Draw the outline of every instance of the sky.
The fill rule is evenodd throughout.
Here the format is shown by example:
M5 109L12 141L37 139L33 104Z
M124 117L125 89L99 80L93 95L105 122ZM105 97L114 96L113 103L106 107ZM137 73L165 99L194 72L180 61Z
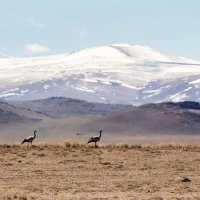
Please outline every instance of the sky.
M113 44L124 43L142 45L146 45L170 54L182 56L200 61L200 0L0 0L0 55L6 55L20 57L27 57L60 54L92 47Z

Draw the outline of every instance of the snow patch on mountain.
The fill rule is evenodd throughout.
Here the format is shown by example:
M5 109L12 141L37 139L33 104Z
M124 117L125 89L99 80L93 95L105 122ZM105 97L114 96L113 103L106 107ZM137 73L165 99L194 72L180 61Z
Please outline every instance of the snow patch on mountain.
M199 91L200 85L200 62L185 58L171 55L162 52L146 46L123 44L115 44L113 45L84 49L80 51L58 55L42 57L21 58L9 57L0 57L0 98L14 100L29 100L41 98L47 98L53 96L62 96L74 98L78 98L89 101L108 103L116 103L140 105L144 103L155 102L185 100L191 100L196 101L200 99L200 95Z

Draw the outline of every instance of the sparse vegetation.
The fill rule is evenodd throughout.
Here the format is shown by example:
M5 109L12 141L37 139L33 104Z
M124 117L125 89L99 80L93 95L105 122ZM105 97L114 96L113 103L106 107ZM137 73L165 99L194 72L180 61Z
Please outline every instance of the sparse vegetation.
M27 196L18 190L14 190L12 189L8 192L7 196L4 197L5 200L28 200Z
M65 147L70 148L82 148L86 147L86 144L82 142L83 143L71 140L65 140L64 145L65 143Z
M200 192L199 166L200 162L200 146L196 145L163 144L156 146L152 146L137 144L133 145L129 144L99 144L97 149L93 145L89 145L72 141L66 141L63 143L37 143L32 146L26 146L6 144L0 145L0 168L0 199L22 199L20 200L30 199L126 199L198 199ZM188 177L192 182L182 182L183 177Z

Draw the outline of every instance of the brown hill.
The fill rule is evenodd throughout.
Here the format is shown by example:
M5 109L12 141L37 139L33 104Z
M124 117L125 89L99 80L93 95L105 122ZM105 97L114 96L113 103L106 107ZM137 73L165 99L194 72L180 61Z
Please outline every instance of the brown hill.
M45 115L49 117L61 117L71 115L102 115L123 109L133 107L129 105L111 104L96 103L84 101L85 100L74 99L62 97L52 97L50 98L37 100L29 101L24 101L12 102L14 105L22 107Z
M30 110L25 109L23 108L17 107L9 103L1 101L0 104L0 120L1 128L4 123L4 125L9 124L7 125L18 123L25 123L38 122L42 116L39 114Z
M100 118L86 124L82 128L82 130L87 131L105 130L105 132L110 133L121 135L136 135L159 134L193 134L200 134L200 108L199 103L193 102L183 102L181 103L168 103L152 104L148 104L141 106L127 109L119 111L100 117Z
M103 141L110 140L114 140L126 136L148 136L144 138L151 138L150 135L160 136L161 137L165 135L178 135L189 136L193 135L198 136L200 132L200 108L199 103L193 102L170 103L148 104L137 107L130 107L114 111L108 108L114 105L105 105L110 113L104 114L98 114L104 109L89 112L89 115L83 113L88 113L89 108L97 108L87 102L77 100L67 100L67 104L65 99L61 99L53 98L54 99L38 100L36 104L32 103L28 105L39 105L38 110L37 109L33 111L26 105L23 107L19 105L5 102L0 102L0 138L3 140L19 140L32 133L33 130L38 129L38 140L62 140L67 138L78 139L87 141L89 137L98 134L99 130L103 129ZM82 133L82 136L77 136L76 133ZM42 109L42 105L46 105L46 108ZM23 101L19 103L23 106ZM77 111L83 114L77 114Z

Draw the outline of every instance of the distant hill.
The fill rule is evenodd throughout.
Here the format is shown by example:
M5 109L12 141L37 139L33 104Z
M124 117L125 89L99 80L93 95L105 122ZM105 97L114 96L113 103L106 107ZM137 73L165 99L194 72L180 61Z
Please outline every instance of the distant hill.
M25 136L27 129L30 133L34 129L39 129L40 137L51 139L51 138L64 138L73 136L78 132L88 134L92 134L97 133L100 129L103 130L103 134L110 135L110 137L125 136L131 136L170 135L200 135L200 103L188 101L175 103L171 102L152 104L147 104L135 107L131 106L104 104L92 103L81 100L59 97L53 97L47 99L31 101L17 102L0 102L0 125L1 131L4 127L4 132L2 132L2 137L6 138L7 129L13 134L15 133L16 123L18 128L17 134L22 134L19 132L24 131Z
M137 107L130 108L119 111L103 116L98 119L88 123L81 128L86 131L93 131L101 129L108 133L130 135L142 135L157 134L161 135L168 134L166 135L183 134L188 134L186 135L195 134L200 134L200 104L197 102L185 102L175 103L167 102L169 103L148 104Z
M19 106L25 109L27 109L40 113L49 117L61 117L69 115L98 115L110 113L114 111L117 111L123 109L133 107L129 105L110 104L96 103L89 102L82 100L68 98L62 97L52 97L52 98L30 101L23 101L13 102L14 105L19 107Z
M9 103L1 101L0 104L0 124L5 124L22 123L27 123L36 122L40 121L40 117L41 117L38 113L34 112L31 111L23 108L17 107Z

